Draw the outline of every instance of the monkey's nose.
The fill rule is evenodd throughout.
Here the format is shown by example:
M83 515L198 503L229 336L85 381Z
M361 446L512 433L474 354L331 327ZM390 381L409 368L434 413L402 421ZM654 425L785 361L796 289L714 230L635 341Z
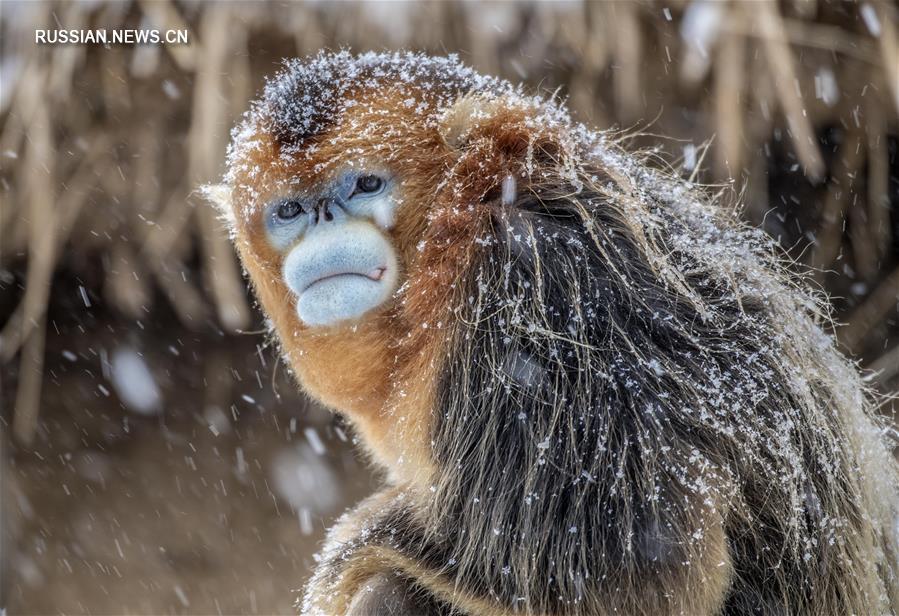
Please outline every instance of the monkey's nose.
M313 207L312 216L312 224L316 225L328 222L332 222L341 217L342 212L342 208L330 198L322 198L317 201Z

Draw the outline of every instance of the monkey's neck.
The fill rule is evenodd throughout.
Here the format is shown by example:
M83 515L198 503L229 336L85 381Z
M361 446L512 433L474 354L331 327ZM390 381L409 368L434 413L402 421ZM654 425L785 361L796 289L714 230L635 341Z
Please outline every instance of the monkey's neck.
M364 322L352 328L327 330L323 332L305 331L296 333L290 349L290 360L305 391L326 406L341 413L351 422L372 458L387 470L392 483L421 484L429 479L432 467L427 426L433 397L431 383L426 371L431 359L427 353L417 353L405 360L392 348L383 323Z
M323 331L305 330L296 334L290 349L290 359L299 376L302 385L309 394L330 408L341 411L353 417L375 414L383 405L388 393L387 381L385 377L386 367L393 363L387 352L386 343L375 328L362 324L352 329L331 329Z

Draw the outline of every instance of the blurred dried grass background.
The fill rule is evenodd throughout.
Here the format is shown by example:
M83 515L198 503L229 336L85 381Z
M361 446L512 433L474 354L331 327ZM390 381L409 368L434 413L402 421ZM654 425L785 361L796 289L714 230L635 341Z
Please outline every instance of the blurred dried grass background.
M208 435L209 426L229 426L232 454L284 443L310 425L330 438L324 454L307 431L307 443L341 473L366 475L348 459L339 426L303 406L261 336L238 334L261 327L225 233L195 188L220 176L229 128L283 57L312 54L323 48L408 49L457 54L477 69L565 96L576 117L592 126L632 129L634 147L655 148L686 176L741 193L747 220L768 230L799 263L817 268L816 281L833 294L839 343L876 372L872 379L888 391L899 373L896 331L899 260L899 7L892 2L659 0L636 2L213 3L166 0L61 2L5 2L0 10L0 163L0 369L3 431L16 435L14 508L4 503L41 541L29 543L23 530L10 541L20 559L6 591L17 611L267 612L285 609L310 563L309 553L321 529L291 528L258 538L259 552L303 544L306 554L273 561L232 539L211 535L181 560L164 559L162 568L207 570L223 542L246 547L242 568L218 562L222 574L186 574L161 586L159 570L127 571L137 553L125 557L119 543L94 557L87 590L71 562L88 562L65 519L22 514L22 503L37 500L58 508L60 474L75 468L66 455L96 455L117 442L127 477L156 454L171 464L172 447L201 446L214 463L222 444ZM108 353L126 343L135 348L160 388L160 407L139 439L121 426L128 394L102 385L111 379ZM189 28L191 44L178 46L35 46L37 28ZM176 525L190 536L240 499L205 482L223 468L207 460L208 474L195 475L198 513ZM245 471L228 474L240 494L255 494L242 507L259 507L258 489ZM320 513L326 521L365 490L362 480ZM168 487L146 484L145 507L176 496ZM242 591L225 603L230 575L249 588L270 588L264 597ZM31 456L62 456L57 475ZM243 565L256 558L264 565L251 576ZM259 412L239 418L233 411L242 404ZM58 596L39 592L52 579ZM265 511L270 529L282 515ZM263 435L247 446L246 430ZM56 528L57 551L46 549ZM88 506L106 508L101 497ZM272 396L275 381L284 397Z

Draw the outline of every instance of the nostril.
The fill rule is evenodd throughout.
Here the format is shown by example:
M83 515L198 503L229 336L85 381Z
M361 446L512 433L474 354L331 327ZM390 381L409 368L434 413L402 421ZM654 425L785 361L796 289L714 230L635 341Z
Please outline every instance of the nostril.
M332 222L335 218L333 208L337 207L326 198L321 198L316 203L313 209L313 224L317 224L322 221L327 222Z

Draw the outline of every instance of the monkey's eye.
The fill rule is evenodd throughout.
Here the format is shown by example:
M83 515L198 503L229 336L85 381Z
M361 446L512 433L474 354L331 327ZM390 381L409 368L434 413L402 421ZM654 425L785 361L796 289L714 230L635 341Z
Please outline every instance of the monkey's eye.
M375 193L380 191L384 184L383 180L379 177L375 175L363 175L358 178L355 185L354 194L363 193Z
M292 200L286 200L279 204L275 212L275 216L279 221L286 222L294 219L303 213L303 208L298 201Z

